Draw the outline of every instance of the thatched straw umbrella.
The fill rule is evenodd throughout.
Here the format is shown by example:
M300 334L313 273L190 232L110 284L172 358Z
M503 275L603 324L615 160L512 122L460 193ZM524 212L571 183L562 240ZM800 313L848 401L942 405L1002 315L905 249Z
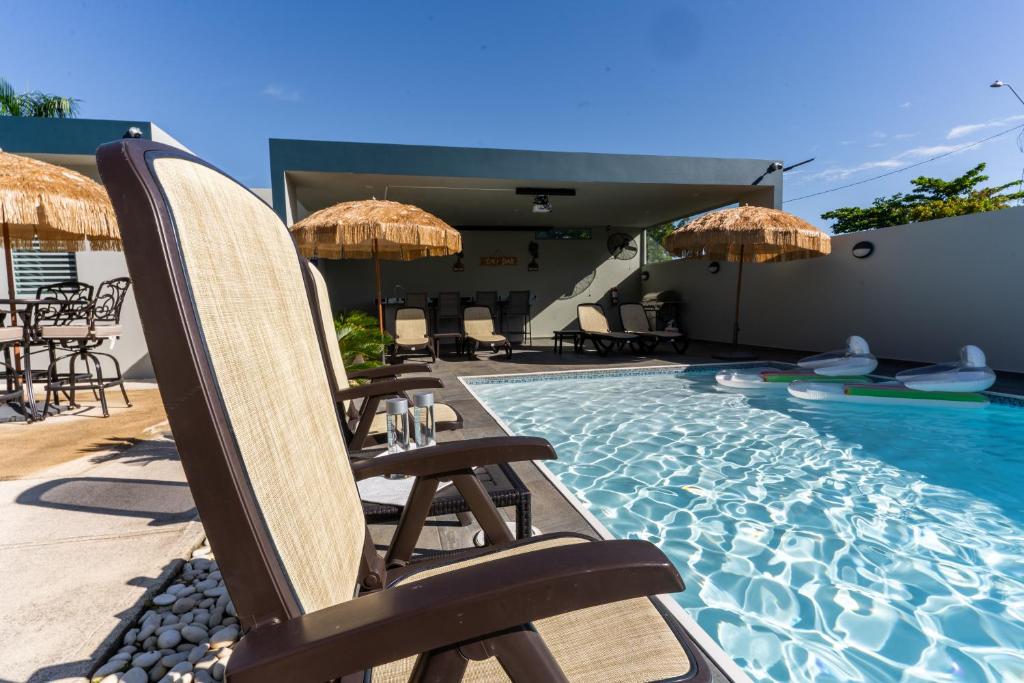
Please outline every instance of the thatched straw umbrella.
M292 226L292 234L301 253L306 256L336 259L353 258L360 259L373 258L375 262L377 301L380 332L384 336L384 322L380 260L408 261L430 256L446 256L462 251L461 234L438 217L417 207L392 201L373 199L340 203L313 213Z
M106 191L100 184L75 171L33 159L0 151L0 222L2 228L11 314L16 321L15 293L12 248L32 248L35 238L43 251L66 252L84 250L86 243L96 250L120 250L120 236L114 212Z
M810 258L829 254L831 250L829 235L798 217L780 210L753 206L743 206L708 213L680 227L664 239L664 246L673 256L739 262L732 344L736 346L738 342L740 302L742 286L743 263L770 263Z

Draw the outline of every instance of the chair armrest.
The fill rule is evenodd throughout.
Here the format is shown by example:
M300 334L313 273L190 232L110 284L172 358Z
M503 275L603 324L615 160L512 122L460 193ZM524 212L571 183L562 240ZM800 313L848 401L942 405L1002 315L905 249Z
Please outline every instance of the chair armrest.
M424 364L414 363L407 363L405 364L389 365L362 370L349 372L348 375L350 379L368 379L389 378L404 374L415 373L427 373L431 372L430 368Z
M602 604L682 590L684 585L677 571L661 551L648 542L618 540L571 544L497 559L377 592L281 623L252 628L235 647L226 674L231 683L253 683L271 680L328 680L460 642L479 638L522 624Z
M398 474L421 477L463 471L474 467L524 461L556 459L557 455L548 441L535 437L487 437L482 438L442 443L435 446L360 460L352 463L353 472L357 481L381 475Z
M441 380L435 377L400 377L387 381L373 382L343 389L336 392L335 397L336 402L361 398L376 397L398 394L409 390L435 388L443 387Z

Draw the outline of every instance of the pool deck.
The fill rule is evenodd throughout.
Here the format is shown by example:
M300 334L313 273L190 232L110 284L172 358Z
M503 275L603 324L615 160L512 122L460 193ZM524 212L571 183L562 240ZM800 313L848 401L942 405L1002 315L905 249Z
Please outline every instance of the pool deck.
M116 646L127 624L141 613L148 598L171 578L183 557L202 537L173 442L154 434L109 459L98 452L25 478L1 482L0 508L11 521L0 538L9 577L20 590L0 592L0 604L6 614L19 615L0 626L0 681L81 681L103 655ZM465 429L438 435L441 441L503 435L503 430L457 378L468 376L714 362L710 355L722 347L695 343L686 356L669 352L641 359L627 354L600 357L594 352L554 354L544 342L533 348L516 348L511 359L481 353L479 361L445 355L431 366L433 375L445 382L438 397L456 407L465 419ZM593 527L532 462L513 466L532 492L533 526L541 532L570 531L598 535ZM467 547L478 528L468 517L451 517L433 519L419 540L419 549L426 551ZM996 391L1024 394L1024 376L1001 373ZM791 361L807 354L760 349L761 359ZM395 528L391 525L372 525L371 531L377 543L386 543ZM80 481L101 481L106 487L75 493L68 484ZM878 372L888 375L912 364L882 363ZM57 484L70 491L74 501L54 499ZM64 574L78 582L63 586L56 580ZM42 581L36 573L41 566L48 570ZM153 484L163 487L161 495L153 496ZM82 572L87 572L92 580L83 583ZM714 680L728 680L719 671Z

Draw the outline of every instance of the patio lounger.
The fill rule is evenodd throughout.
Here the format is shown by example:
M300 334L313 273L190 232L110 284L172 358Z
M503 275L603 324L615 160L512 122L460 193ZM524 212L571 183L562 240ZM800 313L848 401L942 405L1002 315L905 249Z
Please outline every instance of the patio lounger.
M676 569L654 545L643 541L596 541L576 534L550 534L515 542L471 472L475 466L555 457L550 445L541 439L504 437L457 442L349 463L310 308L304 304L303 267L284 225L273 211L241 185L182 150L148 140L130 139L108 143L98 150L99 169L116 211L148 344L182 465L244 635L226 666L225 681L235 683L274 681L486 681L508 679L516 682L709 680L708 668L696 669L688 637L657 595L682 589ZM416 525L442 479L454 481L494 546L435 560L407 563L420 530ZM384 558L378 554L364 521L355 480L390 474L416 478L396 535ZM287 362L281 362L280 339L290 340Z
M587 340L591 341L595 349L600 355L605 356L611 351L621 351L628 343L635 354L638 350L639 336L628 332L615 332L611 331L603 309L600 304L580 304L577 308L579 328L581 332L580 349Z
M677 331L661 331L652 329L646 312L640 303L626 303L619 306L620 321L625 332L635 334L640 337L642 347L645 352L652 352L661 342L667 342L671 344L677 353L684 354L689 344L688 336L684 333Z
M360 450L386 439L386 413L377 411L384 399L398 395L407 396L408 391L438 388L442 386L441 381L433 377L404 377L400 375L430 371L424 364L391 365L348 373L345 367L337 341L326 282L316 266L306 260L304 269L307 295L314 318L318 324L317 337L330 387L335 396L348 441L348 449ZM462 416L448 404L435 403L435 426L438 431L460 429L464 426ZM349 379L370 379L368 383L350 387ZM355 402L362 398L358 408Z
M392 362L396 362L400 354L411 353L425 351L431 356L432 361L436 361L436 348L433 340L427 331L427 319L424 309L413 307L403 307L396 310L395 327L395 337L392 349Z
M512 350L509 341L505 336L495 333L491 310L486 306L468 306L463 313L463 331L467 352L470 358L475 358L477 348L481 345L488 345L495 354L504 349L507 358L511 357Z

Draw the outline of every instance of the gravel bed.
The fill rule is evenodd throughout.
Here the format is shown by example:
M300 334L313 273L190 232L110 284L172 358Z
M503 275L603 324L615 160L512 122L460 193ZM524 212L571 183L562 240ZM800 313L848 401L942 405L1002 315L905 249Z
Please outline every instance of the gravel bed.
M205 544L192 553L190 560L183 565L181 573L164 592L152 598L149 608L125 634L122 647L95 671L91 679L93 683L211 683L223 680L226 667L240 634L237 616L209 546Z

